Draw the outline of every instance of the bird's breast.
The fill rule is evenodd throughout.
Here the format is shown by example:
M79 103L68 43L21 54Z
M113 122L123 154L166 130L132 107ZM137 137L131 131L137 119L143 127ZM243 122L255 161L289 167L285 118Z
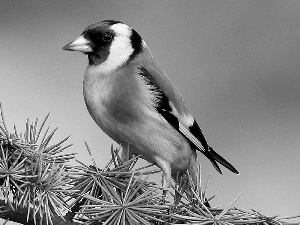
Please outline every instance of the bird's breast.
M151 105L151 97L147 89L143 90L147 86L143 86L142 81L133 69L122 70L107 74L95 73L92 69L88 68L85 75L83 89L85 102L89 112L94 120L103 131L118 142L121 142L122 136L130 127L133 128L142 123L145 118L145 114L149 113L149 109L154 108Z
M84 81L84 98L89 112L96 123L106 134L119 143L127 142L131 145L131 149L135 154L142 155L142 157L150 162L155 163L157 158L161 159L170 164L173 169L178 170L185 170L188 166L190 157L192 153L189 142L166 121L155 109L154 93L151 91L151 87L147 86L144 80L133 70L118 71L108 74L92 73L92 71L87 70Z

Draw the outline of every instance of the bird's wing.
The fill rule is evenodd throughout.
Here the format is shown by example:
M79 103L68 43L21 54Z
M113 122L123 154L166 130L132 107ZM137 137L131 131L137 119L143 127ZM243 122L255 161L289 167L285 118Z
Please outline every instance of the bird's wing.
M157 99L155 99L156 103L156 108L157 112L165 118L168 123L172 125L175 129L188 139L193 145L209 159L217 171L222 174L222 173L217 163L218 162L227 168L231 171L238 174L239 172L228 162L222 157L218 154L208 145L200 128L197 123L193 117L190 113L184 101L179 93L168 77L164 73L161 69L157 67L155 63L150 63L139 67L138 70L139 75L142 76L152 90L156 92Z

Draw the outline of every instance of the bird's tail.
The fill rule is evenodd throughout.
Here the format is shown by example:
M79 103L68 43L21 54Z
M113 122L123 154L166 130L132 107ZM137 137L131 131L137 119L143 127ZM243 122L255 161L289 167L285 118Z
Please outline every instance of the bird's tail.
M216 162L220 163L222 165L234 173L239 174L239 173L232 165L216 152L215 152L213 148L209 146L209 151L207 151L207 155L206 155L210 160L218 172L222 173L219 167Z

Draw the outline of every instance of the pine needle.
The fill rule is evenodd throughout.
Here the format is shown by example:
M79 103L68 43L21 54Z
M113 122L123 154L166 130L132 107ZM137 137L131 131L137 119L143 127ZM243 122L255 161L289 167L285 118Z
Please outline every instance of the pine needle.
M239 198L240 194L226 207L209 207L205 204L215 196L207 197L210 174L203 185L200 165L197 169L195 184L189 174L178 173L172 184L173 192L167 202L162 195L161 186L147 180L149 176L160 171L158 168L151 168L155 164L149 164L136 169L139 156L134 156L124 163L121 159L120 154L121 146L111 148L111 158L105 167L99 168L86 141L86 147L93 165L88 165L76 160L79 165L73 167L68 163L75 157L74 153L64 154L64 150L72 145L65 145L69 136L56 143L52 143L53 137L57 131L57 127L50 132L49 126L44 130L49 113L39 126L37 117L33 123L28 119L25 124L25 129L24 133L19 133L15 124L11 134L8 129L4 119L2 106L0 101L0 191L6 203L14 210L21 206L27 208L26 216L28 221L32 218L35 224L54 224L54 215L64 219L63 210L73 214L72 218L87 224L104 224L111 225L118 224L122 225L135 224L159 225L164 224L231 225L293 225L297 223L287 223L286 220L299 218L300 216L287 217L267 216L255 210L249 211L238 208L234 206ZM176 202L176 196L181 198Z

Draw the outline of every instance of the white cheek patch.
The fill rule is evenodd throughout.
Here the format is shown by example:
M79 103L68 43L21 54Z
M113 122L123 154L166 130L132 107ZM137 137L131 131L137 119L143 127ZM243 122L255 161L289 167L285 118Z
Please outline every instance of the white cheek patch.
M108 73L116 69L127 61L134 50L132 47L130 37L132 32L130 27L128 25L122 24L118 23L120 24L115 24L111 26L111 29L115 32L115 36L111 44L110 48L110 52L108 58L102 63L98 66L97 65L97 70L100 72L104 73Z
M120 34L124 36L130 37L132 32L130 27L128 25L120 23L116 23L118 24L115 24L111 26L111 31L112 29L115 33Z

